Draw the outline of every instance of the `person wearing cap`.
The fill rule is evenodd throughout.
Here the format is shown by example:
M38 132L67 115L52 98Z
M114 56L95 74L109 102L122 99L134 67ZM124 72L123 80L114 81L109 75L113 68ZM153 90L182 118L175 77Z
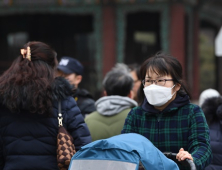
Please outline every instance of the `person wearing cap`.
M73 86L73 96L76 101L79 108L84 118L87 114L89 114L96 110L95 105L95 100L94 100L92 95L85 89L82 89L78 88L79 83L82 81L82 77L84 68L83 67L81 63L76 59L71 57L66 56L62 57L57 67L58 72L58 76L62 76L66 78Z

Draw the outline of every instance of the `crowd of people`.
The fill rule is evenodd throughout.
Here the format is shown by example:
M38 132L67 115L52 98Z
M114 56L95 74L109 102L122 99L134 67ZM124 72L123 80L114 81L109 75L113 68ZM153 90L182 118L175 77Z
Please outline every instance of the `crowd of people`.
M57 61L57 53L48 45L42 42L31 41L25 44L19 56L15 59L9 69L4 72L0 77L0 169L8 170L13 169L58 169L56 157L56 142L58 127L58 121L57 117L58 109L58 102L61 101L61 105L64 126L74 139L74 144L77 151L83 146L96 140L103 139L126 133L137 133L147 138L162 152L173 152L178 154L176 158L179 162L188 159L192 160L195 164L197 170L202 170L221 169L222 147L222 99L219 93L213 89L209 89L200 95L200 102L199 106L191 103L189 93L185 85L182 74L183 72L182 67L178 60L174 57L164 53L158 53L148 58L141 65L135 64L130 65L118 64L109 71L105 76L102 83L103 87L103 95L96 102L88 90L79 88L83 77L84 67L77 59L69 56L63 56L60 61ZM182 169L187 169L181 164L177 164Z

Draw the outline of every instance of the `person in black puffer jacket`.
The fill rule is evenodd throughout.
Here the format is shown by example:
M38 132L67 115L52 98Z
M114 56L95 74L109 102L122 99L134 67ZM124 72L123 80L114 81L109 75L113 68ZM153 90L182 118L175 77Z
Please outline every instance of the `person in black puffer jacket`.
M71 95L72 93L72 87L66 79L60 77L55 79L56 65L57 65L56 52L50 48L47 44L40 42L28 42L24 47L21 52L22 55L16 58L9 69L4 72L2 76L0 76L0 170L10 170L14 169L19 170L58 170L56 154L57 145L58 123L58 102L60 99L63 116L63 125L72 136L74 140L74 144L77 151L83 146L91 142L91 137L88 128L85 123L80 111L75 101Z
M72 95L77 103L78 106L84 118L89 114L96 110L95 104L95 100L94 100L92 95L85 89L81 88L79 88L79 84L81 83L83 76L83 72L84 68L82 64L76 59L68 56L63 56L65 57L62 57L57 67L57 76L61 76L66 78L73 86L73 93Z
M222 170L222 97L220 96L218 97L210 97L206 98L201 106L207 120L210 130L210 137L211 141L210 142L212 150L213 156L213 158L211 164L204 169L207 170Z

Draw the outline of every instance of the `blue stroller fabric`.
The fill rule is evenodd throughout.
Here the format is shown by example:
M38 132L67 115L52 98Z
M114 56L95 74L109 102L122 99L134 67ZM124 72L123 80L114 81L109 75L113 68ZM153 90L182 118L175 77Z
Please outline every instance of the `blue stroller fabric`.
M82 147L72 158L70 163L69 170L100 170L138 170L140 161L143 166L146 170L179 170L177 164L173 161L169 159L145 137L141 135L134 133L128 133L126 134L122 134L105 139L95 141Z

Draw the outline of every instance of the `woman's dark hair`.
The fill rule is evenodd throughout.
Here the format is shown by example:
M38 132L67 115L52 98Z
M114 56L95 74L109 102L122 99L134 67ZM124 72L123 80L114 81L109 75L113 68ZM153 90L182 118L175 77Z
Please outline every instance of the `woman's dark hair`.
M158 53L144 61L140 69L140 75L141 79L144 79L149 70L159 75L171 75L174 82L174 84L180 84L181 86L180 91L179 89L178 94L184 96L182 95L188 94L189 96L189 93L186 88L186 86L183 80L182 73L182 67L180 63L176 58L164 53L160 52L158 52ZM142 85L139 90L142 95L141 101L139 101L139 104L142 104L143 101L145 96L143 90L144 87Z
M111 70L111 71L107 73L103 81L103 86L106 91L106 92L108 96L113 95L125 96L129 95L129 94L133 87L133 80L131 76L128 72L115 70Z
M0 99L3 105L4 105L13 112L20 112L21 109L27 110L32 113L44 114L48 115L51 113L52 105L52 92L51 85L54 80L55 76L55 72L57 64L56 53L50 46L42 42L37 42L33 41L28 43L24 45L24 49L27 49L27 47L30 47L31 53L31 61L25 58L21 55L15 59L9 69L4 72L0 79Z

